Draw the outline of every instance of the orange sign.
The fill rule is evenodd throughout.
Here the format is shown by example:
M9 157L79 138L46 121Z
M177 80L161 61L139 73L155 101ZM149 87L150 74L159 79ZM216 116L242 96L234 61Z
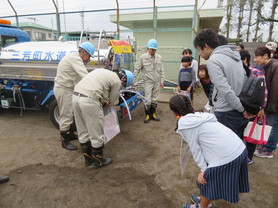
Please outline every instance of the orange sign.
M129 43L125 41L119 40L110 40L109 43L109 45L113 47L114 51L115 54L130 53L132 53L132 49Z

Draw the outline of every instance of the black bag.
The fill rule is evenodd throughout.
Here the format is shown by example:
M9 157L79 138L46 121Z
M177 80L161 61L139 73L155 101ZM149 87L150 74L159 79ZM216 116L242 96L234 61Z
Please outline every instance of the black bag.
M247 112L251 114L255 115L261 110L264 103L265 93L265 88L264 79L262 78L251 76L249 76L245 83L241 92L239 96L238 96L242 104Z

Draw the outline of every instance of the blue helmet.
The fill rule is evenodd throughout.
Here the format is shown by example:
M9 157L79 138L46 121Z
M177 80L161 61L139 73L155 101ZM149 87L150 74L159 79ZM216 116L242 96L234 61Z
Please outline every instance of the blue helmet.
M158 48L158 44L157 40L154 39L150 39L147 44L147 47L150 49L157 49Z
M125 80L124 83L125 84L124 86L126 87L131 86L134 80L134 76L132 72L128 70L122 69L118 74L118 75L122 82L122 80Z
M91 58L92 57L94 56L95 48L93 44L89 42L83 42L79 47L83 49L89 54L90 54Z
M128 70L122 69L123 72L124 70L127 79L126 82L126 87L131 86L134 80L134 76L132 72Z

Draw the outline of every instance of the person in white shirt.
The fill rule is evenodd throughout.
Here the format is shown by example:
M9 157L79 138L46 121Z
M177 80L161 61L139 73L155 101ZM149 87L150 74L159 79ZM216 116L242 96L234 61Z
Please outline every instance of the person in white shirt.
M235 203L239 201L239 193L249 192L249 188L247 162L247 151L245 146L241 139L231 130L217 121L216 117L212 114L208 113L194 112L190 101L186 96L180 95L175 95L170 100L169 104L170 108L178 118L177 128L177 132L182 135L184 141L188 144L193 156L193 158L200 169L200 172L197 179L200 184L200 188L201 198L195 197L197 195L193 195L192 200L197 198L196 205L185 204L183 208L195 208L199 207L203 208L207 208L213 199L214 200L223 199L231 203Z

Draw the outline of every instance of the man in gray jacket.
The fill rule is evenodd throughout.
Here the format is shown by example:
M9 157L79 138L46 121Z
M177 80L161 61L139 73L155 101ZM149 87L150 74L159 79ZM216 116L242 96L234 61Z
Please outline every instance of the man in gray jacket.
M214 90L212 98L214 107L214 113L218 121L226 126L232 130L243 140L243 132L248 122L248 119L250 116L245 110L238 96L242 90L242 89L247 78L241 60L239 53L237 51L233 51L228 45L220 45L217 35L213 30L209 29L205 29L197 35L194 41L194 45L198 50L201 57L207 60L208 73L214 85Z
M134 70L134 76L136 80L137 82L138 80L138 76L140 71L143 75L145 96L147 100L146 106L147 106L145 110L146 116L144 122L144 123L148 123L151 119L157 121L161 120L155 116L157 115L155 114L157 105L157 101L159 97L160 93L160 88L164 88L164 70L162 60L160 55L156 53L157 47L158 49L158 44L156 40L151 38L148 42L147 47L148 52L142 55L141 56L137 65Z
M74 53L70 53L63 58L58 65L57 74L55 78L54 93L56 99L59 107L60 118L59 125L62 144L62 147L68 150L75 150L78 148L69 141L75 137L73 131L70 130L70 127L73 122L72 97L73 91L75 86L84 76L88 74L88 72L85 65L90 59L93 55L95 50L93 45L89 42L83 42L79 47L79 51Z

